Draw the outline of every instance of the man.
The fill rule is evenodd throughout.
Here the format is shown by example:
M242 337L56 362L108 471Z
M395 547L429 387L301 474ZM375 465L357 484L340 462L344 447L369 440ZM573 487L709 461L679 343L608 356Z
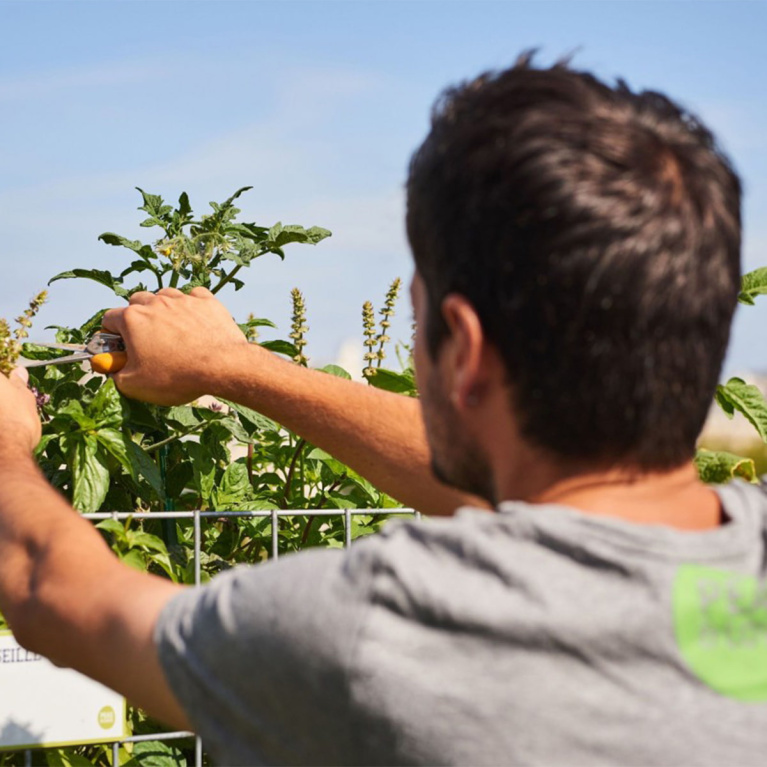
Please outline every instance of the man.
M40 434L32 399L18 378L0 382L0 605L22 644L95 677L171 724L197 730L219 763L761 764L767 745L764 572L767 502L759 489L739 483L715 490L700 483L691 460L719 373L739 286L740 184L706 129L662 95L608 86L563 64L540 70L525 56L514 67L446 92L435 109L431 131L410 163L407 225L416 268L411 291L417 325L415 357L420 403L289 365L245 341L224 308L207 291L144 293L105 317L104 326L125 337L130 362L114 379L126 395L171 405L211 393L260 409L347 462L401 501L439 515L468 504L454 519L394 524L346 552L315 550L223 575L196 591L120 567L94 530L44 483L29 454Z

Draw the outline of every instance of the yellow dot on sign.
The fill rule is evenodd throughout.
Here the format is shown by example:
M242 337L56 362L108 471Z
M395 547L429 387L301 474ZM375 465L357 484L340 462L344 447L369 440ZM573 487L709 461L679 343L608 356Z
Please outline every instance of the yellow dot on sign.
M114 726L116 719L116 715L114 709L110 706L103 706L98 713L98 722L101 727L106 730Z

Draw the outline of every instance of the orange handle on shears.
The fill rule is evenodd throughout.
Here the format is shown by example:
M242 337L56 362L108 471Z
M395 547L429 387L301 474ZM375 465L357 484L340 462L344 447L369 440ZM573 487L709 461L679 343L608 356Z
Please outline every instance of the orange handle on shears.
M107 352L96 354L89 359L91 367L94 372L105 375L117 372L123 368L127 361L127 353L117 351L115 352Z

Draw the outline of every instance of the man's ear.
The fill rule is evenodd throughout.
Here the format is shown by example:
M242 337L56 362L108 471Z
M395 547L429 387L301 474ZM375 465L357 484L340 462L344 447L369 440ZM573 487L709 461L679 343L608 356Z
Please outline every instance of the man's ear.
M449 329L449 336L444 340L441 355L444 367L442 373L449 377L445 383L449 385L450 397L454 407L460 410L475 407L482 397L487 387L488 377L487 367L484 363L487 355L486 340L477 312L471 303L462 294L450 293L443 299L441 308L444 319Z

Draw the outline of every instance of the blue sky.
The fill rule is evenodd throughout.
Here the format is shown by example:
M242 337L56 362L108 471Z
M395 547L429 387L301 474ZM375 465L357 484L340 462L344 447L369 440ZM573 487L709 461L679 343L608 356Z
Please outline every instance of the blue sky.
M14 316L51 275L72 267L121 268L123 255L95 239L104 230L140 238L137 185L175 200L186 189L197 210L247 184L255 187L241 201L247 220L326 226L334 236L315 248L293 246L285 262L267 258L255 263L244 290L221 297L239 320L250 312L276 320L287 333L290 288L298 285L306 294L310 327L308 351L316 363L332 360L344 339L360 337L360 308L366 298L379 304L393 277L410 278L411 266L403 229L403 184L409 155L426 133L430 106L442 87L491 68L505 67L524 49L538 47L545 62L576 51L576 64L607 79L623 76L633 87L663 90L697 112L714 129L739 170L746 186L744 268L767 265L767 55L764 48L767 5L760 2L507 2L495 1L268 2L100 0L96 2L0 0L0 147L0 225L4 279L0 284L0 316ZM739 310L727 370L767 369L767 299ZM75 324L113 301L104 287L76 282L56 282L39 324ZM394 331L408 337L409 311L403 299Z

